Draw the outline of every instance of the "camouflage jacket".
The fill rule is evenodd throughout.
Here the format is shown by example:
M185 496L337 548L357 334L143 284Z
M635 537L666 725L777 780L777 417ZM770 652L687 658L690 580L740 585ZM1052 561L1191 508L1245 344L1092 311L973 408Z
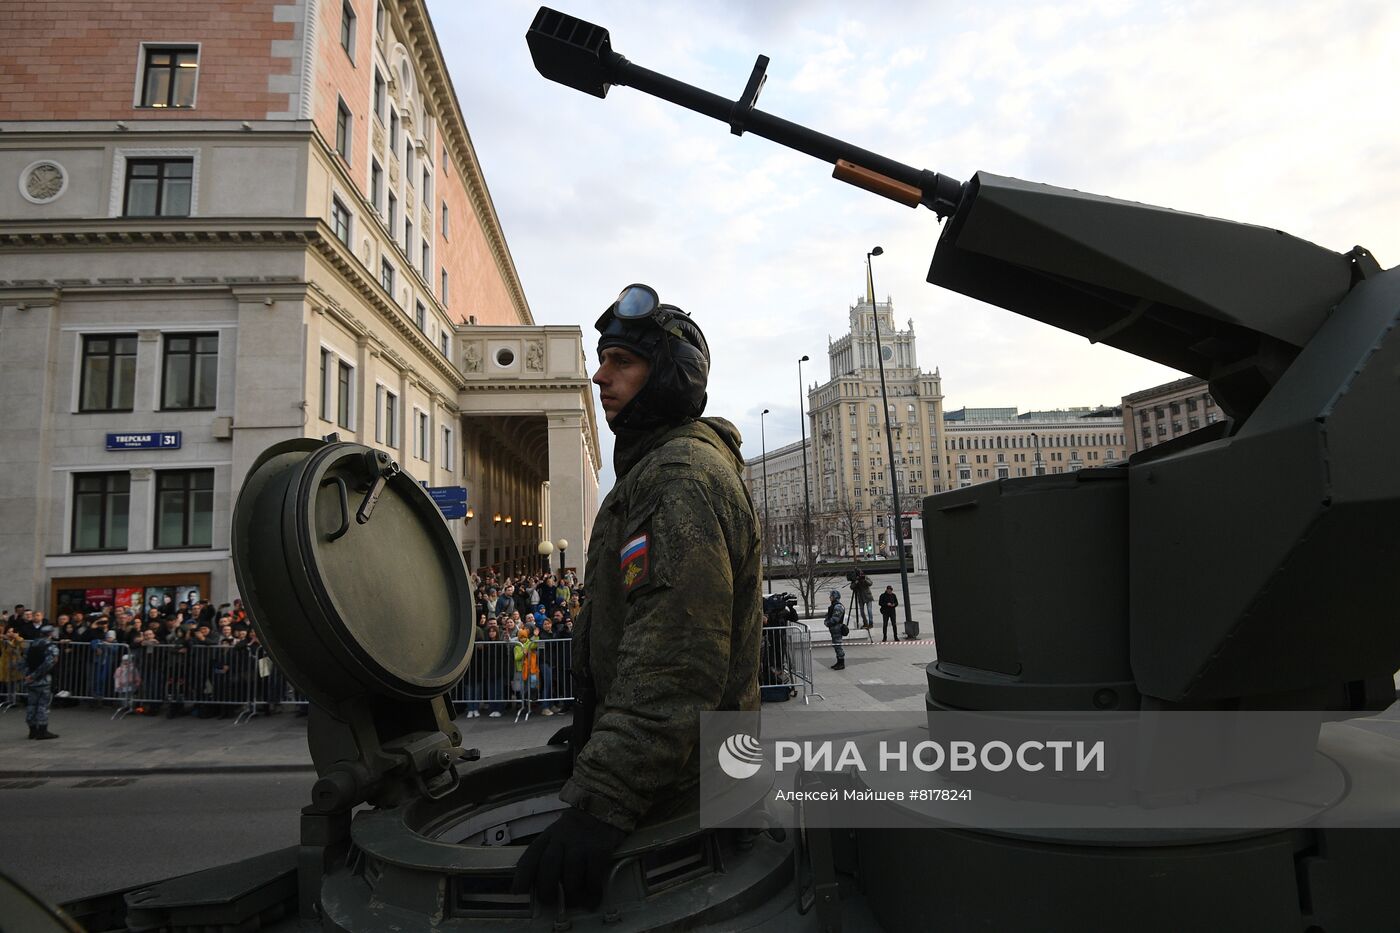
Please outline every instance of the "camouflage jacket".
M592 684L595 697L589 738L578 753L573 774L560 794L562 800L628 832L641 821L666 817L698 802L698 713L709 710L758 710L757 676L762 625L759 532L753 504L742 482L738 430L720 418L663 427L618 449L618 481L601 506L590 540L585 575L589 596L575 625L575 677ZM575 723L574 730L588 729L589 723Z

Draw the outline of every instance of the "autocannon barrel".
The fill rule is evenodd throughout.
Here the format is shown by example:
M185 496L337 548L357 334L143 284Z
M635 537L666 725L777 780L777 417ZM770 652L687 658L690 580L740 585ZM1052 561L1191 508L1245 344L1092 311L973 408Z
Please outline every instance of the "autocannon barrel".
M834 164L837 178L912 207L923 203L941 217L952 215L961 199L964 183L936 172L918 169L754 108L766 76L767 56L759 56L744 91L738 100L728 99L635 64L612 49L608 30L546 7L541 7L526 36L535 66L544 77L599 97L605 97L611 85L628 86L729 124L734 135L749 132Z

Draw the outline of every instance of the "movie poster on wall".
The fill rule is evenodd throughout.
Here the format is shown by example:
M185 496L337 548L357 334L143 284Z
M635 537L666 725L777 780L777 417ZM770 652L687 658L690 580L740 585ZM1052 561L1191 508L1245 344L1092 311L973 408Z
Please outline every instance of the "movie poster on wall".
M114 588L87 588L84 593L86 608L87 613L98 613L111 608L115 597Z
M174 603L175 588L168 586L149 586L144 589L146 607L148 611L153 609L165 616L167 612L173 615L175 610Z
M144 587L116 587L115 592L115 608L126 610L138 615L143 614L145 608L144 601Z

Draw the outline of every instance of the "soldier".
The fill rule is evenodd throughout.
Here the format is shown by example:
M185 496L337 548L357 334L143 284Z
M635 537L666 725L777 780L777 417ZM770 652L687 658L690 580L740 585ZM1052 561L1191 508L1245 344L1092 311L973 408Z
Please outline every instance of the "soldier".
M830 595L830 603L823 623L828 629L836 658L836 663L831 666L831 670L845 670L845 653L841 643L842 639L848 632L848 627L844 621L845 610L840 601L840 590L831 590Z
M49 707L52 701L52 671L59 658L60 650L56 641L57 631L54 625L46 625L40 630L39 637L30 644L26 653L26 666L27 702L26 721L29 727L29 739L57 739L58 735L48 730Z
M683 310L661 303L653 288L633 284L598 319L600 367L593 378L615 443L616 485L601 505L590 539L586 572L589 595L577 619L572 653L577 706L569 737L575 756L573 772L559 796L570 807L533 842L517 866L516 893L532 888L544 903L553 903L561 881L569 904L599 903L614 850L637 825L699 806L698 724L701 711L759 709L757 674L762 625L758 527L752 502L741 480L740 435L733 425L720 418L702 418L710 357L704 335Z

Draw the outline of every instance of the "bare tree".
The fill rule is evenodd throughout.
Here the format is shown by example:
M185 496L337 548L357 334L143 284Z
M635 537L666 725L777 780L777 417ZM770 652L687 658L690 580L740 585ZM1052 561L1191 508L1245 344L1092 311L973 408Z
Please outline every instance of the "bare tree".
M829 514L831 530L839 536L847 546L846 551L859 563L860 557L858 538L863 529L862 520L867 512L849 496L847 496L835 501Z
M823 590L839 586L840 578L833 573L830 565L822 561L821 544L830 533L832 523L830 514L813 514L809 530L807 523L797 522L795 529L796 543L782 559L782 565L797 583L798 593L803 603L804 614L810 616L818 605L817 596Z

